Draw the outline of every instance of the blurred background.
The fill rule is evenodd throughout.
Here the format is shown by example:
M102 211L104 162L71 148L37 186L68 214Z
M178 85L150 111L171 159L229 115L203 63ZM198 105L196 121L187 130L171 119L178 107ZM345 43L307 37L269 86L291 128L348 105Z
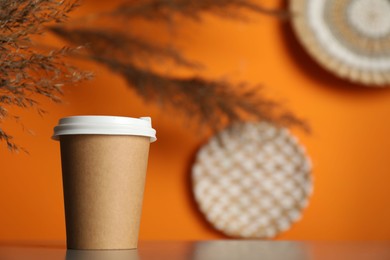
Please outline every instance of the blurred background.
M297 127L290 129L306 149L313 165L314 190L300 220L287 231L278 235L275 239L324 240L390 240L389 174L390 120L390 91L385 88L369 88L340 79L318 65L306 52L298 41L288 20L276 17L248 12L245 20L228 19L210 14L203 14L200 22L184 18L174 27L179 33L165 31L139 23L134 29L129 25L128 30L147 31L159 39L166 38L171 40L188 59L199 61L205 66L199 73L204 78L227 79L232 82L247 82L252 85L262 85L265 96L282 101L283 105L310 124L312 131L309 135ZM53 128L61 117L86 114L97 115L115 115L136 117L151 116L159 140L151 145L140 233L140 240L189 240L226 238L223 234L213 229L199 211L192 195L191 178L191 167L197 151L209 138L211 134L200 134L196 125L192 124L181 114L161 109L154 103L144 101L127 84L121 76L94 62L77 60L72 62L81 68L95 73L94 79L64 88L63 104L56 104L43 98L37 98L47 112L43 117L31 110L16 110L24 126L12 120L4 121L3 127L15 135L15 141L28 150L29 154L9 152L4 145L0 150L1 171L0 192L0 240L65 240L65 230L59 144L51 139ZM70 14L70 20L103 10L109 10L118 2L85 0L79 8ZM45 42L52 44L68 44L52 34L45 33ZM175 70L175 66L165 66L157 69L167 73L186 74L186 69ZM265 6L272 8L284 8L287 3L283 1L263 1Z

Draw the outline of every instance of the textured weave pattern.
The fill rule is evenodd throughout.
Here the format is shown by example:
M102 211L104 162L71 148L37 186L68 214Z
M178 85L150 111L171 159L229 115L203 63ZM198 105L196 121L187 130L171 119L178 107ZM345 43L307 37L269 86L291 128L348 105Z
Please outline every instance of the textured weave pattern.
M311 167L303 149L297 142L296 138L283 128L278 128L268 123L241 123L221 132L200 149L192 172L193 187L195 198L201 210L209 222L217 229L230 236L248 238L260 238L273 237L280 232L287 230L292 224L300 218L302 209L307 205L308 196L311 192L312 184L310 171Z
M294 12L293 23L296 34L311 55L321 64L341 77L371 86L389 86L390 80L390 1L386 0L294 0L290 2L291 11Z

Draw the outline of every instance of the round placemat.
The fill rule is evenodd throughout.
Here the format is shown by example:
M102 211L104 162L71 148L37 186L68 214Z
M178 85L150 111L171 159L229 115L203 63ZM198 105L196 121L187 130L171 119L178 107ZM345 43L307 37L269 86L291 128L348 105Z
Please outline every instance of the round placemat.
M292 20L294 31L305 48L313 58L330 71L343 78L370 86L390 86L390 1L386 0L294 0L290 2L290 9L293 16Z
M298 144L297 140L287 129L277 127L269 123L262 122L260 123L244 123L236 124L220 132L212 138L199 151L192 169L192 180L194 196L201 211L209 222L218 230L229 236L247 238L270 238L285 230L289 229L292 223L300 219L302 213L302 209L306 207L312 188L311 167L310 162L302 146Z

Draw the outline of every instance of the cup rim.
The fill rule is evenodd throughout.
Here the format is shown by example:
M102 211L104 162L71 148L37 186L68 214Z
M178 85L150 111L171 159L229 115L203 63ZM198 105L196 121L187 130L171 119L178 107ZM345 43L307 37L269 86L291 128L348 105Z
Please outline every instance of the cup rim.
M53 140L59 140L60 135L86 135L90 134L107 135L129 135L150 137L150 142L154 142L157 140L156 135L156 130L152 128L151 119L150 117L142 117L138 118L119 116L95 115L79 115L66 117L60 119L57 126L54 127L54 133L52 137Z

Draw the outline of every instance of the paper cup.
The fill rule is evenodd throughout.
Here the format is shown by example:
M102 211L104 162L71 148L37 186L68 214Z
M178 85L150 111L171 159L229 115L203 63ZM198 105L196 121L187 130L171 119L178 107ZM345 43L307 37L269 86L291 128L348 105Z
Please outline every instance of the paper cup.
M54 129L53 139L60 140L66 225L67 249L128 249L137 248L138 237L145 179L150 142L154 142L156 132L151 126L151 118L136 118L105 116L75 116L61 119Z

